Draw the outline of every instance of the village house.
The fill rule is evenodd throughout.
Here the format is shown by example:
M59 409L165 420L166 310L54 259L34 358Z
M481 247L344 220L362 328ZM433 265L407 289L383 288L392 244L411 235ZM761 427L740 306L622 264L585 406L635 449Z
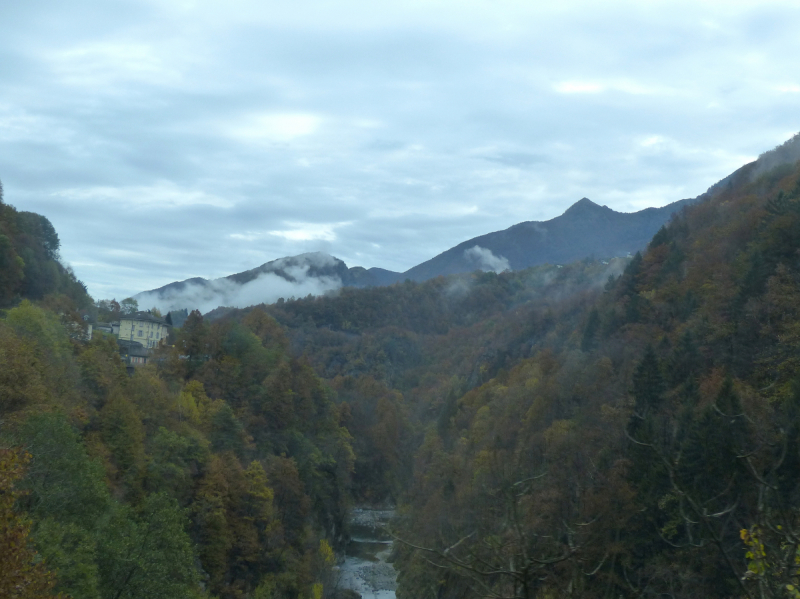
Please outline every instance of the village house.
M141 343L135 341L123 340L118 339L117 342L120 355L127 368L129 373L132 374L133 368L146 365L150 357L150 350L146 349Z
M169 332L169 324L162 318L155 316L149 311L142 311L120 316L118 339L126 341L134 341L142 344L143 347L147 349L155 348L165 342Z

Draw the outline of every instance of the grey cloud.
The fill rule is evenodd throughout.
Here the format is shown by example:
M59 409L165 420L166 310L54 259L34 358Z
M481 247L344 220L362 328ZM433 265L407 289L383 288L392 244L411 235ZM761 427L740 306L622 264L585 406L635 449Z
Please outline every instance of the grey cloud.
M63 254L95 295L123 295L190 276L217 277L289 254L324 249L353 265L378 266L402 271L468 238L527 220L547 220L584 195L618 210L629 211L703 193L708 186L797 131L797 93L776 91L797 84L791 59L800 49L800 14L787 3L760 7L685 4L678 11L651 4L632 12L625 4L580 4L562 14L504 2L464 9L444 2L420 9L408 4L380 9L359 2L313 3L309 12L246 1L233 7L199 2L194 9L178 3L34 0L0 6L0 19L6 26L0 44L0 173L9 203L48 215L63 238ZM138 205L136 198L120 194L105 202L63 192L107 186L120 190L149 189L165 182L184 193L202 193L225 200L231 207ZM230 128L258 115L309 114L319 121L314 132L281 138L231 136ZM327 239L290 239L267 235L231 236L289 229L292 223L326 224L351 222ZM65 63L64 54L100 44L144 52L152 73L121 55L97 53ZM560 93L580 84L598 86L597 93ZM74 72L97 75L96 82L64 79ZM654 135L668 140L658 147L642 144ZM24 115L28 129L7 115Z

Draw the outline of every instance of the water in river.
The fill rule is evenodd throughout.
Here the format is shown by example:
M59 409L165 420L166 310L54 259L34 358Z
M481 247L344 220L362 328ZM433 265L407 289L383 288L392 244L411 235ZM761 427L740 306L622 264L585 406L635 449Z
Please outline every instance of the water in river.
M392 551L392 540L382 529L394 514L393 510L382 510L357 508L353 510L351 521L351 541L348 545L344 562L339 567L339 588L352 590L360 594L363 599L395 599L396 579L397 575L391 563L386 561Z

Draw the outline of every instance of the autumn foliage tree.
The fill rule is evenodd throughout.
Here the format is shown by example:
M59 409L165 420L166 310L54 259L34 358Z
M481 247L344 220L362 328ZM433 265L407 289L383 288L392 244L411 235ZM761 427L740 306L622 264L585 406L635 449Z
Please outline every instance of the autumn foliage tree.
M29 457L18 450L0 449L0 565L0 596L12 599L40 599L54 596L55 576L50 572L31 547L30 531L31 523L24 514L17 510L16 502L21 494L17 487L24 473L24 469Z

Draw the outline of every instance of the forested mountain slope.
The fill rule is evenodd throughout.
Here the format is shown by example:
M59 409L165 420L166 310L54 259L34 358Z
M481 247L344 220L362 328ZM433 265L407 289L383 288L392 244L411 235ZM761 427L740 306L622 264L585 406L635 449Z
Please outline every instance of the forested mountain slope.
M69 268L65 268L58 260L60 242L57 233L48 219L42 215L17 210L12 206L4 202L2 183L0 183L0 309L12 305L22 299L40 300L47 296L64 295L81 308L92 303L85 287Z
M565 597L790 597L798 581L800 514L800 312L800 168L792 163L725 187L717 196L690 208L654 237L646 253L633 259L621 277L610 282L601 295L577 312L568 307L548 316L567 325L558 336L545 336L533 344L528 355L488 382L460 396L428 431L414 462L414 483L399 534L419 549L405 548L400 557L403 597L434 591L440 596Z
M30 589L53 587L76 598L139 597L302 598L335 596L332 548L345 541L349 501L398 502L396 566L400 569L399 597L479 598L622 597L729 598L796 597L800 569L800 164L783 159L754 162L712 188L703 201L684 209L653 237L645 253L609 261L590 260L503 273L479 272L368 289L342 289L336 294L229 312L211 324L195 311L153 364L128 377L112 340L76 341L49 307L54 296L17 304L0 318L0 496L0 525L0 549L9 572L31 581Z
M164 348L155 365L140 368L128 376L113 338L99 337L88 343L74 340L54 313L23 300L0 320L0 489L7 493L14 479L20 493L17 505L30 519L30 525L7 504L0 503L0 590L7 581L32 589L52 586L76 599L215 597L319 597L332 591L333 550L346 539L346 514L353 457L348 431L340 426L339 408L309 366L288 356L280 328L263 311L252 311L241 324L229 322L208 326L197 311L191 314L176 338L176 346ZM19 539L26 529L45 566L57 575L54 580L28 568ZM11 594L15 597L44 597L40 594Z
M619 213L605 206L600 206L584 197L559 216L548 221L519 223L505 230L491 233L468 240L403 273L400 278L422 281L441 275L469 272L482 265L476 258L475 246L492 252L494 256L507 260L510 270L520 270L543 263L564 264L590 257L599 259L632 254L644 248L657 230L669 220L670 216L694 200L681 200L660 208L650 208L632 213Z
M798 580L800 517L800 254L800 170L796 162L763 169L761 160L742 169L713 188L704 201L687 208L653 238L647 250L618 268L592 261L504 274L474 274L370 290L342 290L338 296L283 302L267 308L287 329L294 351L304 352L337 392L356 447L355 492L396 497L404 507L395 531L407 544L398 554L402 597L789 597Z
M293 359L280 326L262 310L253 310L240 322L207 323L194 311L174 337L175 346L162 348L149 365L128 375L114 338L100 334L89 342L75 325L82 322L76 309L92 305L83 286L57 261L58 237L47 219L0 203L0 345L0 596L17 599L58 596L79 599L320 598L334 593L334 551L346 540L353 453L350 437L331 391L304 360Z

